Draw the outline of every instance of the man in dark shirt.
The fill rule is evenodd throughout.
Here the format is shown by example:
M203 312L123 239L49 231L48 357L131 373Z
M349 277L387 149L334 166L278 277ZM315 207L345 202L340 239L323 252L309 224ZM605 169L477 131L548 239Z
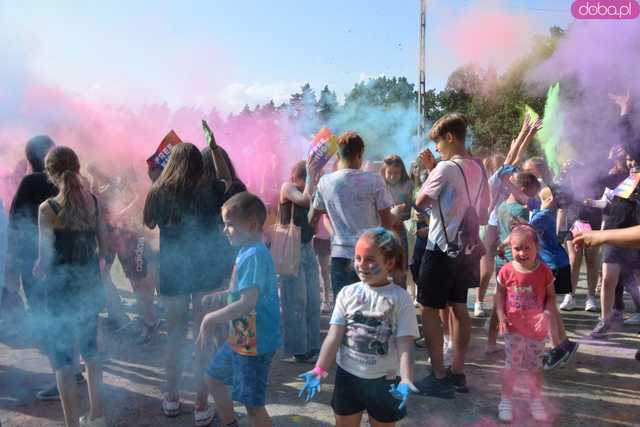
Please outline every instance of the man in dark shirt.
M53 147L54 143L48 136L36 136L28 141L25 152L32 172L22 178L10 207L9 218L7 258L7 289L9 299L16 296L11 293L17 293L21 282L26 298L30 313L39 313L43 307L44 301L42 293L42 289L38 289L37 283L32 274L33 267L38 255L38 207L45 200L57 194L58 190L48 179L44 171L44 159L48 151Z
M13 307L23 304L18 294L21 283L25 295L29 314L27 328L42 349L47 354L46 333L47 323L46 312L45 285L34 277L33 268L38 255L38 206L47 199L56 195L59 190L49 181L44 169L44 161L48 152L56 144L49 136L35 136L27 142L25 153L32 172L22 178L10 207L9 216L6 264L6 285L4 290L6 299L2 304L6 307ZM54 400L60 397L55 384L37 393L37 398L43 400ZM84 381L82 374L78 374L77 381Z

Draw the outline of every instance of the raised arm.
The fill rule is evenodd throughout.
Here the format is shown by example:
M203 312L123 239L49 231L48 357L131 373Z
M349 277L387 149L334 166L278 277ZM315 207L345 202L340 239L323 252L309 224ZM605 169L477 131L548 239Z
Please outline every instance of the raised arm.
M225 191L228 191L231 185L232 181L230 170L222 153L220 148L217 144L213 132L209 127L206 121L202 121L203 130L209 147L211 149L213 161L217 177L225 183Z

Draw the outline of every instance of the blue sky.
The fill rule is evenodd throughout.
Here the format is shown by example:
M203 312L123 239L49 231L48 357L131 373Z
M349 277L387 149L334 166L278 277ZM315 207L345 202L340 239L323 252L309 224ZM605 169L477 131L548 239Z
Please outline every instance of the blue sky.
M279 101L308 80L317 91L326 83L342 96L354 83L371 75L406 76L414 83L417 78L419 0L0 1L0 34L6 43L0 47L4 56L21 62L32 78L57 86L66 91L110 103L131 105L167 101L173 107L188 105L208 108L214 105L221 110L238 110L245 103L266 102L270 97ZM452 21L476 8L498 8L530 19L534 31L543 32L552 25L565 26L571 22L570 0L465 1L464 0L430 0L427 20L428 87L443 88L447 75L460 63L443 42ZM5 56L1 49L11 49L12 56Z

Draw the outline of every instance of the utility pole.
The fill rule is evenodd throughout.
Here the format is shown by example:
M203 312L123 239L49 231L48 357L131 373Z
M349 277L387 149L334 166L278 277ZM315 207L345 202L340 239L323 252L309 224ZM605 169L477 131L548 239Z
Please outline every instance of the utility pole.
M418 133L419 138L423 140L426 129L426 113L427 109L426 88L426 56L425 52L426 34L426 18L427 0L420 0L420 36L419 59L419 76L418 99L418 112L419 116Z

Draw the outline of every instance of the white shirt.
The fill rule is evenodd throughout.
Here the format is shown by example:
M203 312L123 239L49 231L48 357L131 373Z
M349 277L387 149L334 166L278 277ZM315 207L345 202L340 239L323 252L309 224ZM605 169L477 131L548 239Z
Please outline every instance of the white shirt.
M440 161L430 173L427 180L420 189L420 193L429 197L432 201L427 249L434 250L436 246L445 252L447 245L440 212L440 208L446 224L446 230L449 241L454 240L467 208L470 204L462 174L459 168L451 161ZM476 201L482 181L485 179L481 165L473 159L454 156L453 160L463 167L466 178L472 203ZM490 197L486 183L477 201Z
M375 287L359 282L345 287L338 294L330 324L346 326L345 334L337 355L337 364L343 369L359 378L372 379L386 376L395 378L399 369L399 354L395 338L404 336L419 337L415 310L412 300L406 290L392 283L381 287Z
M353 259L356 241L361 233L366 230L381 225L379 211L391 207L393 203L381 175L354 169L343 169L324 176L320 179L313 203L313 209L327 212L333 228L331 257Z

